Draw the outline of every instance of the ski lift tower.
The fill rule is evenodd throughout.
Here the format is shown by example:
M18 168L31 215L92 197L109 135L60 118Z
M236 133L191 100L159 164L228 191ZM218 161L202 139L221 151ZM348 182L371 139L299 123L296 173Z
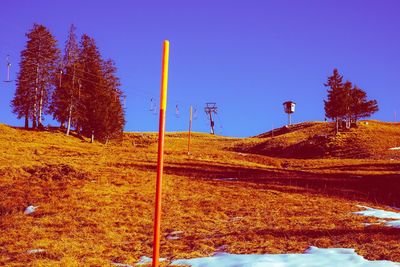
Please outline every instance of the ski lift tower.
M11 80L10 79L10 72L11 64L9 60L9 56L8 54L6 58L7 66L7 74L6 79L7 80L3 81L8 83L13 81Z
M295 111L295 107L296 103L292 101L287 101L283 103L284 107L284 112L288 114L288 126L292 125L291 124L291 113L292 115Z
M215 134L214 127L214 122L212 117L212 113L217 114L217 107L215 102L210 102L212 103L206 103L206 107L204 108L205 112L205 113L209 115L211 131L210 133L213 134Z

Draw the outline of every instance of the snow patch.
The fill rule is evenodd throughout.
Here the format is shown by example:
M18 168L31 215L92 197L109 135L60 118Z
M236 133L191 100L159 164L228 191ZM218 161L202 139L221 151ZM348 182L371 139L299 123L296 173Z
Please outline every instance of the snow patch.
M364 226L379 225L381 225L381 223L379 222L375 222L377 223L363 223Z
M43 249L30 249L32 250L27 250L27 254L31 254L42 253L46 251Z
M181 238L181 235L185 232L181 231L174 231L170 233L169 233L166 238L169 240L177 240Z
M400 263L398 263L387 261L368 261L356 253L354 249L342 248L335 248L323 249L315 247L311 247L304 252L304 254L266 254L262 255L256 254L241 255L237 254L222 253L220 252L211 257L188 259L182 259L176 260L171 263L173 265L188 265L194 267L267 267L296 267L300 266L309 267L332 267L336 266L357 267L399 267Z
M147 264L152 263L152 258L146 257L147 256L142 256L139 260L135 265L143 265ZM166 258L159 258L159 262L167 261L166 260Z
M387 226L396 228L400 228L400 220L395 220L393 221L389 221L384 224Z
M29 205L26 209L25 208L24 214L28 215L34 213L38 207L38 206Z
M120 267L134 267L131 265L122 263L112 262L112 265Z
M365 206L357 205L358 207L366 209L362 211L352 212L355 214L361 215L369 217L373 217L383 219L395 219L390 221L382 220L378 221L381 222L386 226L398 228L400 228L400 213L396 212L381 210L372 208Z
M372 208L365 206L357 205L357 207L363 208L366 210L362 211L358 211L353 213L356 214L357 214L366 216L379 218L384 219L400 219L400 213L382 210Z

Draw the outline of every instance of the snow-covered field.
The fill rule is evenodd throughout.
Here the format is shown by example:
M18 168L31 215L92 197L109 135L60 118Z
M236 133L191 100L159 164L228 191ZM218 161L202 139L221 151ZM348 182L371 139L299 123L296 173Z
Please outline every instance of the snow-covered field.
M398 228L400 228L400 212L394 212L371 208L366 206L362 206L358 205L358 207L363 208L366 210L354 212L354 214L363 215L363 216L379 218L379 222L384 224L386 226ZM365 225L369 225L371 224L367 224Z
M209 257L173 260L169 265L200 267L340 267L400 267L400 263L398 263L387 261L370 261L357 254L354 249L344 248L318 248L312 246L302 254L244 254L244 255L219 252ZM151 258L146 257L142 257L139 262L134 265L138 266L151 263ZM120 264L113 264L116 266L132 267L130 265ZM159 261L166 261L164 258Z
M196 267L287 267L334 267L338 266L353 267L400 267L400 263L388 261L370 261L357 254L354 249L344 248L323 248L311 247L302 254L231 254L223 252L216 252L213 256L200 258L186 259L180 259L172 261L170 265L182 265ZM357 206L366 210L354 212L356 214L381 219L376 223L367 223L364 225L381 224L392 227L400 228L400 212L395 212L376 209L365 206ZM140 261L135 266L146 264L151 262L151 258L146 257L142 257ZM167 259L160 259L164 261Z
M176 260L171 263L174 265L188 265L194 267L277 267L333 267L337 266L354 267L399 267L400 263L396 263L388 261L368 261L354 251L354 249L338 248L323 249L315 247L311 247L304 252L304 254L270 254L258 255L254 254L250 255L240 255L224 253L218 253L211 257Z

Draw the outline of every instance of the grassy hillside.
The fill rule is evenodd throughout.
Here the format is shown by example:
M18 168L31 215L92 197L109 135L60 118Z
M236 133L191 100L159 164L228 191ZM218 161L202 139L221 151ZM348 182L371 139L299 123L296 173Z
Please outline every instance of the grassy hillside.
M378 220L354 215L358 204L389 209L386 204L400 205L398 176L400 161L361 159L344 160L338 159L284 159L233 151L233 146L239 143L251 144L268 138L239 139L196 133L192 135L192 155L187 155L187 133L169 133L166 138L165 173L163 184L163 210L161 256L169 259L210 255L216 251L225 251L233 253L276 253L303 252L308 246L329 247L353 247L360 254L370 259L386 259L400 262L400 230L379 225L366 227L361 223ZM156 165L157 135L150 133L127 133L121 143L101 144L71 136L67 137L56 130L49 132L28 131L0 125L0 265L13 266L110 266L112 262L134 265L141 256L151 256L154 187ZM32 215L24 215L24 209L29 205L39 206ZM169 239L169 233L182 230L179 240ZM309 127L322 127L321 123Z
M364 158L387 159L396 159L400 158L400 152L388 149L400 146L400 123L388 123L376 121L361 121L357 128L353 128L347 131L343 131L336 135L334 133L334 123L312 122L308 122L280 128L243 141L236 144L236 149L239 151L259 154L277 157L298 158Z

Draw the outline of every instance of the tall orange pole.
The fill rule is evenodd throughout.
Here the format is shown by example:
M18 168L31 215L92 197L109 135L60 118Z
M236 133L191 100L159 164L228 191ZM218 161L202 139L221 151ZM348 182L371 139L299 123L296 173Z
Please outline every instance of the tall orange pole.
M168 70L169 54L169 41L165 40L163 44L162 72L161 83L160 111L159 124L158 154L157 174L156 183L155 209L154 226L153 252L152 267L159 267L160 241L161 210L162 181L163 169L164 139L165 141L165 115L167 99Z
M188 141L188 156L190 153L190 146L191 136L192 120L192 106L190 106L190 110L189 123Z

